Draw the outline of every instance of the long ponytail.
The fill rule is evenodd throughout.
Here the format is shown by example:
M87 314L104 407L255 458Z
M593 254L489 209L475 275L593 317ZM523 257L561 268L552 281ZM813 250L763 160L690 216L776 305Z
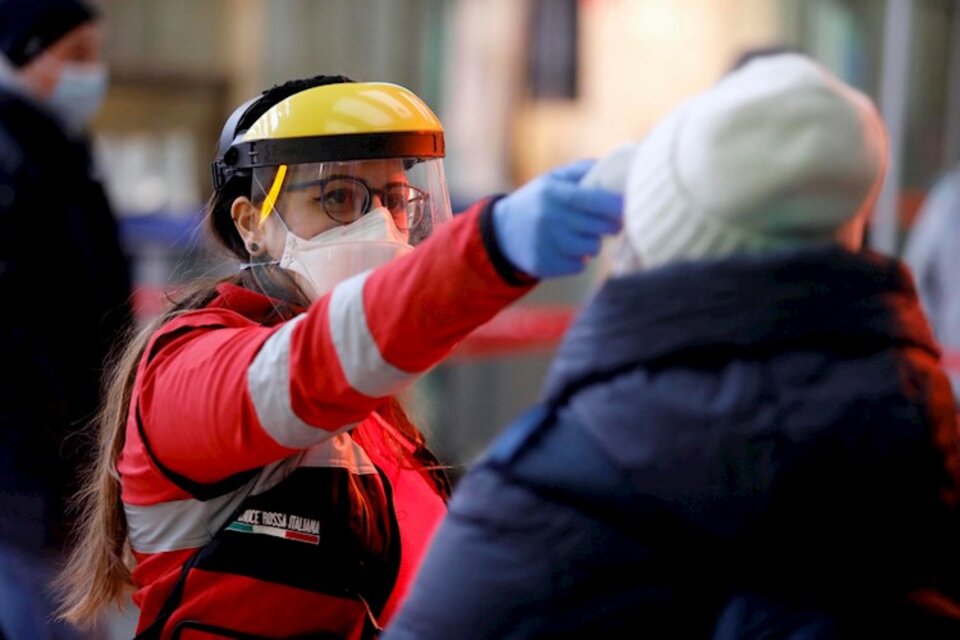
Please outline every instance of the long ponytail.
M96 462L85 472L80 491L75 499L80 515L73 548L56 584L61 602L57 617L80 626L89 626L95 621L100 610L111 603L120 606L131 582L129 550L127 546L127 527L120 497L120 478L115 466L125 442L126 415L138 363L149 337L157 326L152 325L133 338L114 364L105 388L105 401L93 424L99 431Z

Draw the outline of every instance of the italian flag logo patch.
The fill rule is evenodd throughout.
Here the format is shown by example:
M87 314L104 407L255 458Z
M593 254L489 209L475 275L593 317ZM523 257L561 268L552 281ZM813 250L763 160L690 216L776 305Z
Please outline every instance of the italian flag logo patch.
M320 524L317 520L285 513L248 509L238 518L228 526L226 530L241 533L266 535L283 539L318 545L320 540Z

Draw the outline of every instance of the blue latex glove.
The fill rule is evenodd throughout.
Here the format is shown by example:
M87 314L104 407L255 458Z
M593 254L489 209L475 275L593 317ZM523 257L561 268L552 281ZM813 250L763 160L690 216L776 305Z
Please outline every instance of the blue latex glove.
M579 187L579 181L595 163L595 160L581 160L555 169L534 179L516 191L496 202L492 210L494 232L501 249L507 259L519 270L534 277L543 278L575 274L583 270L589 258L598 254L603 236L619 232L622 226L623 197L607 190Z

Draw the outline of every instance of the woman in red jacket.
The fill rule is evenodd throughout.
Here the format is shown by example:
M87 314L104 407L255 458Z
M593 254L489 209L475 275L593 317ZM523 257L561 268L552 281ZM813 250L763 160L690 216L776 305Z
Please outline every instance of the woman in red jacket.
M394 394L448 354L458 341L531 288L537 278L574 273L599 249L601 236L620 229L620 197L576 185L589 163L570 165L537 179L505 198L481 202L452 220L442 170L443 136L439 120L417 96L399 86L323 76L279 85L239 108L224 126L208 219L214 237L241 261L239 274L189 293L130 344L116 369L101 418L101 452L84 494L86 523L62 580L65 619L88 623L106 603L119 601L130 583L141 611L137 637L371 637L394 613L444 509L448 487L421 435L405 415Z

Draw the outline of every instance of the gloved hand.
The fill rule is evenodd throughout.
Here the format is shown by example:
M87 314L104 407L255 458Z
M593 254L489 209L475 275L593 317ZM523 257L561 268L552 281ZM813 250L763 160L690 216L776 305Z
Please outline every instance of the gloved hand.
M579 187L578 183L594 164L595 160L581 160L555 169L534 179L516 191L496 202L492 210L494 233L504 255L517 269L531 276L542 278L575 274L583 270L588 259L600 252L602 236L619 232L622 226L623 199L621 195L600 189Z

